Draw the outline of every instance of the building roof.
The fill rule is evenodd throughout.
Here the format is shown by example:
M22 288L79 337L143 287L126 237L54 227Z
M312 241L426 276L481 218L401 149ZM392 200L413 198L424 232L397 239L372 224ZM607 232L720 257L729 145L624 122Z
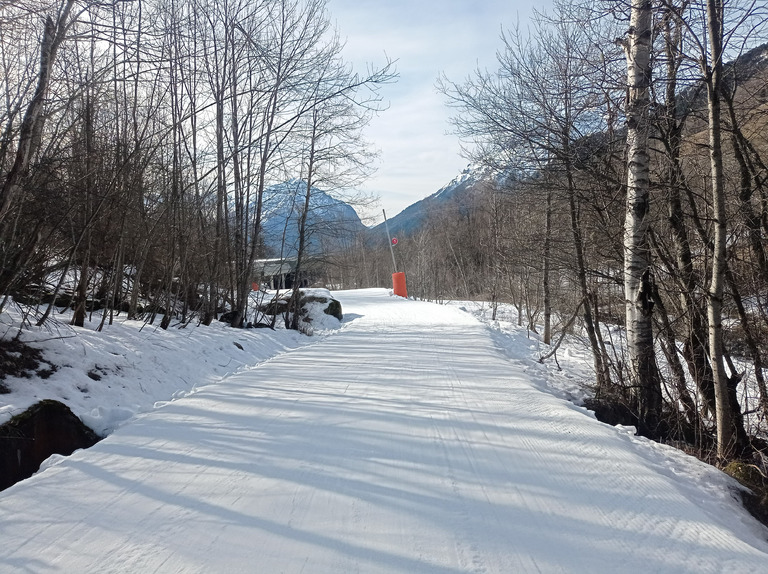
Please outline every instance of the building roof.
M256 260L254 263L255 270L262 276L271 276L287 274L295 271L297 260L294 258L287 258L285 259L266 259Z

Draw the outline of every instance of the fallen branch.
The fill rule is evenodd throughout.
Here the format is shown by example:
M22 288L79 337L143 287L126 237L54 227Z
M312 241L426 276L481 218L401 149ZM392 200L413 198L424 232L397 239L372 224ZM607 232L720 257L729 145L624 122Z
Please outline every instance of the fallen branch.
M555 344L550 351L550 352L545 355L540 356L538 363L544 363L545 360L551 357L556 353L564 338L570 328L578 315L582 305L583 305L583 299L582 299L569 320L564 326L561 333L559 338ZM559 369L559 363L558 366Z

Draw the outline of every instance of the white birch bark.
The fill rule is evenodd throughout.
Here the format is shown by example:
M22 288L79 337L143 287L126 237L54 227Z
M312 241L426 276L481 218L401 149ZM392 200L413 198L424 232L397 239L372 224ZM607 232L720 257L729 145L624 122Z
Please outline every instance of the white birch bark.
M714 225L712 272L708 296L709 347L714 379L717 432L717 445L718 457L722 460L728 460L736 454L737 434L734 425L734 419L729 399L728 381L723 360L722 306L726 265L726 221L721 134L721 106L720 102L723 64L723 2L719 0L707 0L707 30L710 42L711 59L708 69L703 70L707 80L709 133L712 199Z
M648 141L649 123L648 119L651 70L650 58L652 38L652 0L632 0L630 26L625 44L628 74L627 97L627 188L624 242L624 273L627 339L629 358L629 376L633 387L637 389L638 411L641 432L655 434L660 408L660 392L655 359L651 318L652 306L652 281L648 235L649 193L649 162Z

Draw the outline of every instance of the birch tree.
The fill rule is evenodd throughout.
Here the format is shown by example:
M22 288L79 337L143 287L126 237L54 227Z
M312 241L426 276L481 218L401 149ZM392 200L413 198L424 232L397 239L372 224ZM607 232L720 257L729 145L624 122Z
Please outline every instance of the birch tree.
M732 459L744 446L739 439L730 398L729 381L725 370L722 316L724 289L727 261L726 257L727 223L725 199L721 123L721 105L723 76L724 6L722 0L706 0L707 33L709 41L709 59L704 51L701 63L707 91L707 109L708 113L711 197L714 223L712 269L708 294L709 348L714 376L717 428L717 445L718 457L722 460Z
M627 186L624 243L624 278L627 342L629 357L629 374L632 387L637 389L638 417L643 435L656 436L661 406L661 391L655 356L652 322L653 296L653 275L651 267L649 241L650 195L649 162L649 118L651 67L652 27L652 0L632 0L630 26L624 44L627 60Z

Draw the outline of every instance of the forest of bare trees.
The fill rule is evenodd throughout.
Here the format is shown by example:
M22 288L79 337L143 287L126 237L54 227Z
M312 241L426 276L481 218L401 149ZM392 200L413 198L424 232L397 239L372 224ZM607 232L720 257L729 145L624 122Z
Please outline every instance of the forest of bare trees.
M768 351L768 135L768 56L765 3L747 1L629 0L621 2L558 1L552 13L538 15L530 29L510 30L502 35L496 71L479 70L464 80L442 77L437 84L454 111L454 131L466 142L467 156L487 174L471 191L433 211L418 231L398 243L398 254L409 277L409 294L430 300L467 299L512 303L521 322L553 347L542 355L552 357L562 333L581 337L593 353L595 406L613 421L636 425L645 436L687 444L697 454L725 460L749 456L768 427L768 401L764 365ZM362 245L349 253L358 269L346 279L361 285L385 280L387 265L384 250L363 252Z
M309 182L297 205L304 205L316 179L330 188L351 182L364 171L366 148L359 135L371 113L382 108L378 88L395 77L390 63L356 74L341 57L342 45L331 26L324 0L135 0L130 2L81 0L13 0L0 6L0 298L0 309L11 299L28 305L29 321L42 325L58 307L72 306L75 324L82 325L88 313L103 307L102 325L118 311L151 321L161 315L164 329L175 316L184 321L195 317L207 324L224 309L231 309L233 327L246 323L255 259L266 256L261 230L262 210L270 185L297 178Z
M400 240L396 252L411 295L428 300L474 299L515 305L519 320L549 346L541 360L554 360L564 334L581 338L591 351L595 405L617 422L634 423L645 436L687 444L697 454L725 460L749 456L768 427L768 395L765 368L768 345L768 8L757 0L559 0L526 29L509 29L501 36L497 70L479 69L465 79L441 77L437 85L454 112L454 130L484 177L467 192L431 211L422 226ZM131 2L12 0L0 12L0 309L12 299L26 306L29 321L42 325L63 305L75 309L73 323L82 325L89 312L103 307L102 326L119 311L133 317L210 321L226 308L235 327L247 323L254 261L267 255L261 230L266 194L273 183L297 180L298 266L307 258L305 231L313 186L348 185L366 171L368 155L360 134L371 113L381 108L378 87L394 78L390 63L359 75L345 64L323 0L135 0ZM391 260L383 239L366 236L325 257L328 287L384 286L390 282Z

